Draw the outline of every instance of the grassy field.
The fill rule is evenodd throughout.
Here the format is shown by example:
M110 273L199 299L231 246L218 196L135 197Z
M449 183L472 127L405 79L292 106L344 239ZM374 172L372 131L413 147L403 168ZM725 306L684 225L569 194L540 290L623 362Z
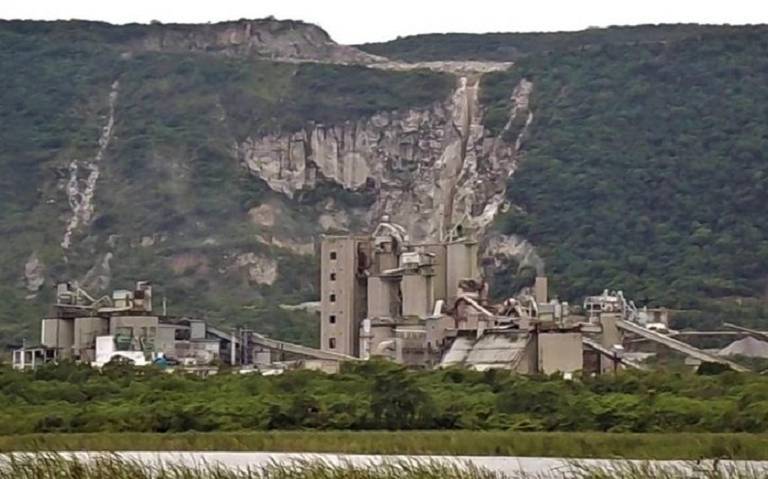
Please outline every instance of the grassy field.
M234 432L159 434L151 433L44 434L9 436L0 436L0 452L53 450L130 451L194 450L241 451L322 452L376 454L500 455L519 456L540 456L576 458L681 459L722 458L768 460L768 435L734 434L698 434L690 433L668 434L580 433L530 433L495 431L333 432L295 431L274 432Z

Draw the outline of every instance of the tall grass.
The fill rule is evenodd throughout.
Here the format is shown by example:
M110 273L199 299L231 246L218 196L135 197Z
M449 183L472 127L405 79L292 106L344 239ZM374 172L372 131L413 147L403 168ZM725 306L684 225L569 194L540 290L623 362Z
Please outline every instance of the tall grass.
M149 464L108 454L85 460L64 456L54 453L11 455L6 462L0 464L0 479L285 479L503 479L507 476L478 468L470 464L448 464L437 462L398 461L372 466L355 466L351 464L334 465L320 460L296 460L286 464L272 464L262 467L235 469L213 464L194 467L166 463Z
M365 465L333 464L318 459L296 460L286 464L274 463L266 466L236 469L214 464L203 464L195 467L168 463L147 463L110 454L105 454L85 459L66 457L56 453L33 453L0 457L0 479L513 479L662 479L755 479L768 477L765 472L729 464L721 465L716 462L709 462L704 465L695 463L665 464L642 462L624 462L612 463L601 466L573 463L562 469L543 474L531 475L521 472L508 475L479 468L471 464L452 463L437 461L398 461Z
M687 479L691 478L702 479L764 479L768 476L768 472L747 466L742 466L732 463L721 464L717 461L708 461L704 463L693 462L670 464L664 464L648 462L631 462L627 461L613 464L600 465L572 463L568 471L561 476L578 479Z
M687 433L671 434L592 433L534 433L503 431L466 431L266 431L248 432L176 433L170 434L148 433L39 434L11 436L0 436L0 452L47 451L262 451L367 454L520 456L582 458L670 459L696 460L702 458L715 458L768 460L768 435Z

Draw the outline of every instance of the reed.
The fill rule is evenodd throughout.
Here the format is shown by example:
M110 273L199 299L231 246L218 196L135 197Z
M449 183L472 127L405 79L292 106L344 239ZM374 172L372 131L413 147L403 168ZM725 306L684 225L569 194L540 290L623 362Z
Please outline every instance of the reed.
M543 474L531 475L522 472L508 475L479 468L468 463L449 463L438 461L398 460L381 464L353 465L348 463L334 464L317 459L299 460L280 464L274 463L263 467L234 469L214 464L202 464L195 467L168 463L147 463L107 453L83 459L54 453L43 452L7 455L0 459L0 479L513 479L687 479L693 477L700 479L765 479L768 475L763 471L714 462L665 464L645 462L614 462L599 466L575 462L562 469Z
M296 460L286 464L271 464L263 467L234 469L214 464L204 464L194 467L167 463L149 464L111 454L106 454L87 459L69 458L56 453L34 453L8 456L6 462L0 462L0 479L505 479L507 476L478 468L469 464L447 464L434 461L396 461L372 466L345 464L332 464L319 460Z
M768 460L768 434L720 434L698 433L658 434L554 432L547 433L503 431L461 431L278 431L187 433L99 433L43 434L0 436L0 452L46 451L262 451L367 454L524 456L578 458L600 458L696 460L702 458L720 458L754 460Z

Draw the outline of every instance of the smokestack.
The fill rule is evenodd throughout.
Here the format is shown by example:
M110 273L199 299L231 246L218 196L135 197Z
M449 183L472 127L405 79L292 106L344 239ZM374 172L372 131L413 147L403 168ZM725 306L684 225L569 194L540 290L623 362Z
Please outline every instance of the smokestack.
M534 295L535 299L538 304L544 304L548 302L548 280L546 276L537 276L535 280L534 291Z

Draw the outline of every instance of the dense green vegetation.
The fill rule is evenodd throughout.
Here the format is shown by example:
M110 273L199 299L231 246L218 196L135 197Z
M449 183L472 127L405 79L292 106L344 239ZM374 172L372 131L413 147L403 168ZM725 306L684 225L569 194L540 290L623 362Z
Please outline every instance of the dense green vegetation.
M155 283L158 294L168 298L171 313L203 316L213 322L254 326L264 333L315 345L317 333L316 319L308 314L283 312L277 305L304 301L316 298L316 266L312 256L256 240L257 235L269 239L274 235L310 244L317 232L318 197L301 195L294 200L274 193L263 182L247 174L232 149L245 139L269 133L301 130L306 124L351 121L381 111L429 104L447 95L455 80L433 72L388 72L353 66L278 63L252 58L235 58L190 52L171 53L132 51L130 41L163 26L114 26L91 22L0 22L0 173L0 234L5 241L0 253L0 345L34 339L37 322L52 300L52 286L56 280L84 280L86 272L110 253L109 286L103 289L130 287L134 280L147 279ZM70 209L65 193L71 161L93 159L108 110L107 97L114 81L119 81L114 136L100 167L92 226L75 234L71 251L63 251L60 244ZM253 283L244 268L233 267L237 255L251 253L277 260L278 276L273 285ZM34 250L45 266L45 286L34 299L24 299L28 293L23 287L24 263ZM273 229L250 223L248 209L272 200L286 212ZM342 203L360 196L330 185L322 189L324 199L337 197ZM152 239L152 246L140 247L144 237ZM85 178L90 172L82 166L79 176Z
M570 301L606 288L621 289L641 304L660 304L697 310L680 316L680 324L704 326L704 318L714 323L722 319L765 325L768 309L764 300L768 286L768 224L765 220L765 206L768 202L768 126L765 121L768 95L768 34L750 30L708 36L706 40L688 39L666 45L608 45L601 48L530 57L519 63L516 72L490 75L484 80L484 100L492 111L508 104L508 93L522 74L535 82L533 105L535 118L520 169L509 182L508 199L517 206L499 222L501 231L522 235L533 242L545 259L556 292ZM504 123L491 121L490 127L500 129Z
M504 371L474 372L462 370L411 372L391 363L366 362L345 365L341 374L330 375L309 371L298 371L275 377L223 373L207 379L117 365L106 366L102 371L69 364L23 373L7 369L0 370L0 434L20 434L38 432L163 432L311 429L326 430L421 429L492 429L522 431L694 432L768 432L768 377L732 373L704 376L660 372L643 374L633 373L569 381L558 378L516 376Z
M687 38L705 39L708 34L726 31L744 31L745 27L714 26L691 24L669 24L663 25L617 26L606 28L593 28L581 31L567 32L498 33L476 34L451 33L443 34L424 34L402 37L386 42L365 44L357 46L370 53L407 61L464 60L512 61L529 56L543 55L553 51L596 48L605 45L621 45L632 46L640 44L672 42ZM757 31L765 31L763 26L748 27Z

